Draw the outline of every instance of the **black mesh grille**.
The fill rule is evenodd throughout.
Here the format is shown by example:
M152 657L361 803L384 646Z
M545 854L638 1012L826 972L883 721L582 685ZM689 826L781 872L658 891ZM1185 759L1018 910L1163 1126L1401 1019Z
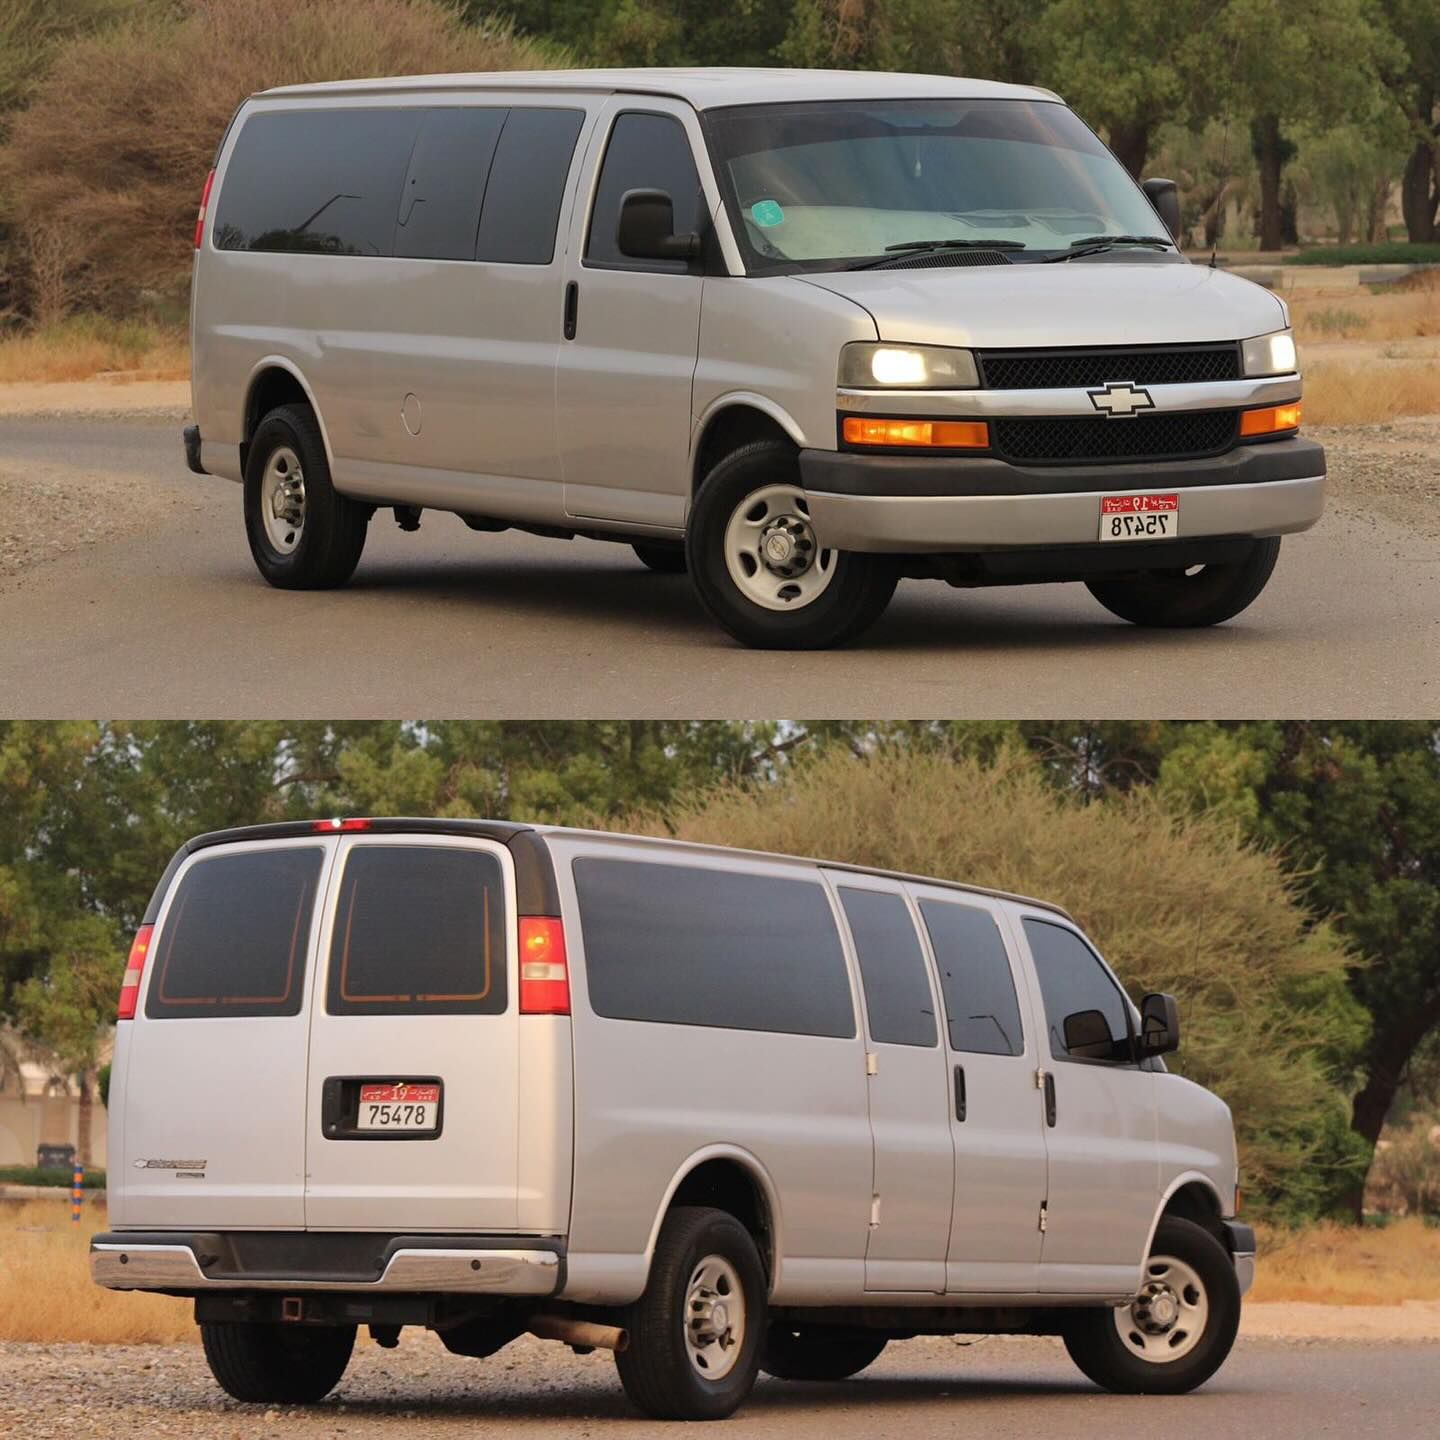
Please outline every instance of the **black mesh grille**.
M949 268L954 267L1007 265L1012 263L1004 252L992 250L956 250L950 251L927 252L913 255L898 256L872 268L889 269L920 268Z
M1081 463L1128 459L1179 459L1220 453L1232 447L1237 437L1237 411L1207 411L1143 414L1123 419L1078 417L1002 418L992 421L994 449L1010 460L1028 463Z
M1128 381L1137 385L1177 384L1235 380L1241 378L1238 346L1226 345L1149 349L983 351L978 354L983 385L995 389L1096 387L1111 381Z

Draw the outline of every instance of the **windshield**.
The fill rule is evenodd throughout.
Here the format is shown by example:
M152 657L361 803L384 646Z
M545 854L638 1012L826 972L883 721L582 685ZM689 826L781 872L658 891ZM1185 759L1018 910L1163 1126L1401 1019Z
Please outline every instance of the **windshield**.
M861 102L816 102L721 108L704 115L716 170L752 274L844 268L863 257L883 257L890 247L998 240L1017 263L1068 250L1073 242L1103 235L1152 236L1164 230L1148 201L1120 164L1076 115L1061 104L1018 100L906 100ZM1159 250L1134 249L1127 256L1159 256Z

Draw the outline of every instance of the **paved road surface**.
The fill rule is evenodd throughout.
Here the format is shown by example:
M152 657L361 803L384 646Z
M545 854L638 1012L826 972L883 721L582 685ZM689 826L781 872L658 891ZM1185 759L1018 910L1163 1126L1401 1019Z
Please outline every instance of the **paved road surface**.
M1187 1397L1118 1397L1101 1392L1084 1380L1056 1341L994 1338L963 1349L946 1339L893 1344L862 1377L836 1384L798 1384L762 1379L747 1406L724 1429L725 1436L820 1440L950 1436L1024 1440L1044 1435L1074 1440L1146 1440L1173 1437L1317 1440L1324 1437L1430 1440L1440 1431L1440 1345L1411 1343L1285 1342L1242 1338L1224 1369L1203 1389ZM420 1440L528 1435L629 1437L702 1432L640 1420L620 1391L611 1359L601 1354L578 1359L558 1345L522 1340L483 1362L449 1356L432 1336L409 1339L388 1353L363 1340L340 1387L317 1409L274 1411L229 1402L211 1381L197 1348L0 1345L0 1432L37 1440L173 1434L191 1440L249 1440L254 1437Z
M1100 717L1405 716L1440 712L1440 529L1407 526L1405 513L1339 500L1314 532L1287 540L1274 581L1249 613L1207 632L1142 632L1111 618L1078 586L956 592L936 582L904 582L884 620L853 649L821 654L760 654L737 647L704 617L683 578L650 575L622 545L471 533L453 516L427 515L419 535L403 535L382 511L354 582L339 593L296 594L271 591L253 570L241 528L239 486L187 474L179 457L178 420L0 419L0 477L34 475L73 486L72 471L93 487L99 539L0 581L0 705L11 715L368 717L418 714L569 717L662 716Z

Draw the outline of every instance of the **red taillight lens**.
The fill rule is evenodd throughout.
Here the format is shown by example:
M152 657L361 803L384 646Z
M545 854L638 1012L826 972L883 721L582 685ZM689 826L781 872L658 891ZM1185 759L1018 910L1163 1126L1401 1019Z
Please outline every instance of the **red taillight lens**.
M564 934L562 920L554 917L520 917L519 924L520 1013L525 1014L569 1015L570 1011L570 995Z
M208 205L215 176L215 172L212 168L208 173L203 189L194 234L194 248L198 250L201 246Z
M119 995L117 1010L117 1020L132 1020L136 1012L139 990L153 930L153 925L141 925L136 933L129 955Z
M367 818L346 818L336 817L331 819L312 821L312 830L318 833L347 833L368 831L373 828L373 821Z

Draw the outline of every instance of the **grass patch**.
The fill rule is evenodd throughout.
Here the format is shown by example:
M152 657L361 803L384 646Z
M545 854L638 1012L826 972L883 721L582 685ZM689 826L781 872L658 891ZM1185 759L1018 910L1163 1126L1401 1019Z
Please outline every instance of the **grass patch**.
M1306 425L1317 426L1379 423L1407 416L1440 414L1440 365L1433 361L1398 361L1322 359L1304 367L1304 418Z
M84 381L106 373L122 379L181 380L189 377L188 341L184 332L141 321L117 321L94 315L78 315L43 329L0 339L0 383Z
M1420 272L1395 285L1350 293L1339 306L1333 294L1295 292L1288 297L1293 322L1299 343L1345 340L1386 341L1440 336L1440 271Z
M1440 1229L1417 1218L1408 1218L1380 1227L1357 1227L1326 1223L1295 1231L1261 1228L1258 1233L1257 1277L1251 1301L1298 1301L1343 1305L1391 1305L1407 1300L1440 1300Z
M1294 265L1321 265L1325 266L1440 263L1440 243L1389 242L1376 244L1314 247L1285 258L1282 263Z
M108 1291L96 1286L88 1275L88 1244L90 1236L106 1227L106 1213L102 1205L86 1205L79 1224L71 1223L69 1205L59 1200L41 1200L18 1205L0 1205L0 1340L38 1342L82 1342L102 1344L174 1344L197 1339L190 1302L174 1297Z
M0 1184L9 1184L43 1186L63 1186L68 1189L72 1185L73 1171L64 1168L16 1167L0 1167ZM83 1184L85 1189L103 1190L105 1186L105 1171L97 1169L86 1169Z

